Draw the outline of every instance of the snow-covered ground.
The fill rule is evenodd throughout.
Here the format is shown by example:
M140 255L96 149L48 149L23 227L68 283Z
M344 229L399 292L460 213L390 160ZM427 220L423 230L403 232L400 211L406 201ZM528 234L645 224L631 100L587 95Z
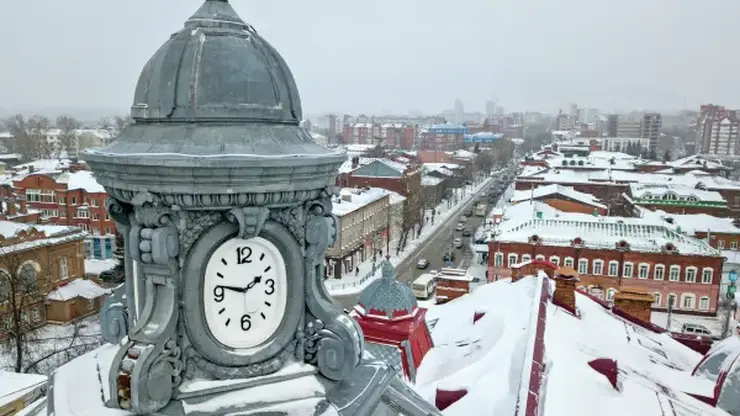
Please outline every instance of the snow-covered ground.
M85 272L88 274L100 275L104 271L109 270L115 267L116 263L116 259L107 259L103 260L97 259L85 259Z
M35 331L29 335L24 351L23 366L22 370L34 373L48 374L55 368L78 356L98 347L103 344L97 313L74 324L49 324ZM10 344L12 339L3 343L0 352L0 369L13 371L16 357L14 348ZM33 368L27 368L37 361L38 365Z
M419 246L451 219L457 215L469 201L473 200L483 190L488 188L493 181L494 177L489 177L476 185L467 187L464 197L459 200L458 204L449 208L446 201L437 207L439 214L435 216L434 226L429 221L422 230L418 238L407 242L406 248L396 256L394 250L391 251L391 263L396 266L417 250ZM359 293L371 282L380 276L380 267L382 259L377 260L375 274L372 269L372 261L363 262L359 265L360 271L357 275L353 273L344 276L340 279L325 279L325 285L330 294L339 296Z

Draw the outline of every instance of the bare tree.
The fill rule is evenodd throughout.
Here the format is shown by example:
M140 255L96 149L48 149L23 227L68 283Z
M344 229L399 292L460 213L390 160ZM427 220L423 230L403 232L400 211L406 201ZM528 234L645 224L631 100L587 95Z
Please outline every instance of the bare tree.
M40 115L33 115L26 121L27 133L32 145L35 149L33 158L50 158L53 152L53 148L46 136L51 124L48 118Z
M70 155L74 153L76 154L77 148L77 131L80 127L81 123L71 116L62 115L57 117L55 125L60 131L58 139L59 141L59 151L57 156L61 158L61 152L63 151Z
M32 311L44 306L43 293L47 290L51 282L44 276L40 276L33 263L27 261L25 253L15 250L15 245L11 245L0 250L0 304L4 304L4 308L0 308L0 323L7 328L7 335L1 341L14 358L13 370L20 373L24 367L24 358L28 351L29 342L34 336L34 331L40 321L40 317L35 319Z
M376 146L365 153L365 156L369 158L385 158L387 155L385 148L379 145L376 145Z
M119 133L126 127L131 124L132 124L133 121L130 115L125 115L127 116L115 116L113 119L113 123L117 133Z
M476 157L474 162L474 166L475 170L488 174L493 168L496 163L494 156L491 151L485 150L478 153Z
M33 152L35 148L32 144L28 133L28 129L25 117L21 114L17 114L5 120L5 124L11 136L4 144L8 152L19 154L23 160L30 161L34 157Z
M86 133L79 134L77 138L77 147L81 150L89 148L94 147L100 146L100 139L93 134L95 133L89 132L84 132Z

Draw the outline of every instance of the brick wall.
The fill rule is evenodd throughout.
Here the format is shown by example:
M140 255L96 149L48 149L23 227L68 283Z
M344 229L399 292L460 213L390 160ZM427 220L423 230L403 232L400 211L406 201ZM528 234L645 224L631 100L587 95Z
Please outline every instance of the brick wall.
M602 216L607 215L607 210L603 208L597 208L593 206L562 198L546 198L541 201L561 211L566 212L593 214L595 210Z

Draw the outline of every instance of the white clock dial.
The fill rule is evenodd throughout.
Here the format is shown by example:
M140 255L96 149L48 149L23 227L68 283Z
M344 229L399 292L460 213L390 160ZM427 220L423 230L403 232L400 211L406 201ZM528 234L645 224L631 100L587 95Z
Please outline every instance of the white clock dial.
M244 349L256 347L270 340L278 329L285 315L287 303L287 272L283 258L277 247L264 238L256 237L248 240L237 238L227 240L214 251L206 266L203 285L203 304L207 326L216 340L225 346L237 349Z

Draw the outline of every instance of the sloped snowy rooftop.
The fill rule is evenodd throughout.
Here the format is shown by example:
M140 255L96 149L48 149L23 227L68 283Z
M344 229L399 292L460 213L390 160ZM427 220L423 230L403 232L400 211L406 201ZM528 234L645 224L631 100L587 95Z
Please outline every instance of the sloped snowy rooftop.
M75 279L64 285L58 287L49 293L48 298L49 300L58 301L65 301L80 297L87 299L95 299L110 293L110 290L103 288L90 280L82 279Z
M725 200L719 192L702 190L679 184L648 184L630 183L630 191L633 197L641 199L662 199L671 195L677 199L683 199L692 198L700 202L725 202Z
M688 173L675 175L636 172L608 169L592 171L553 168L551 169L538 171L534 169L522 172L519 178L525 180L532 179L544 182L567 184L572 183L609 182L655 184L678 184L693 188L701 183L709 189L740 189L740 182L734 181L718 176L696 176Z
M606 206L600 203L598 199L592 195L574 190L572 187L564 186L557 184L552 184L544 186L540 186L531 190L523 190L515 191L511 201L516 203L532 199L536 199L551 195L560 195L585 204L600 208L606 209Z
M48 377L36 374L27 374L3 371L0 371L0 408L22 397L36 389L45 386Z
M714 383L702 377L691 377L691 371L702 357L665 334L655 334L617 317L584 295L576 293L577 307L581 314L580 319L548 301L542 315L538 314L539 295L543 289L543 276L525 278L515 283L507 279L482 286L474 292L443 305L430 306L426 319L435 322L431 333L436 345L425 357L418 371L416 388L426 400L434 401L437 389L452 390L467 389L466 395L443 411L444 415L455 416L524 414L522 396L527 396L530 375L538 376L532 369L532 353L538 319L544 317L544 360L546 367L540 390L534 393L538 398L539 414L550 416L594 415L607 416L674 414L679 415L728 415L723 411L709 406L685 393L711 396ZM621 391L615 390L604 376L591 368L588 363L597 358L617 359L620 371ZM482 317L474 322L474 315L482 313Z
M341 217L342 216L361 208L390 194L385 189L379 188L371 188L342 188L340 191L340 197L334 201L332 210L333 214Z
M88 193L106 193L105 189L97 182L92 172L90 171L78 171L76 172L66 172L60 175L57 179L57 183L66 184L69 191L79 189L85 190Z

